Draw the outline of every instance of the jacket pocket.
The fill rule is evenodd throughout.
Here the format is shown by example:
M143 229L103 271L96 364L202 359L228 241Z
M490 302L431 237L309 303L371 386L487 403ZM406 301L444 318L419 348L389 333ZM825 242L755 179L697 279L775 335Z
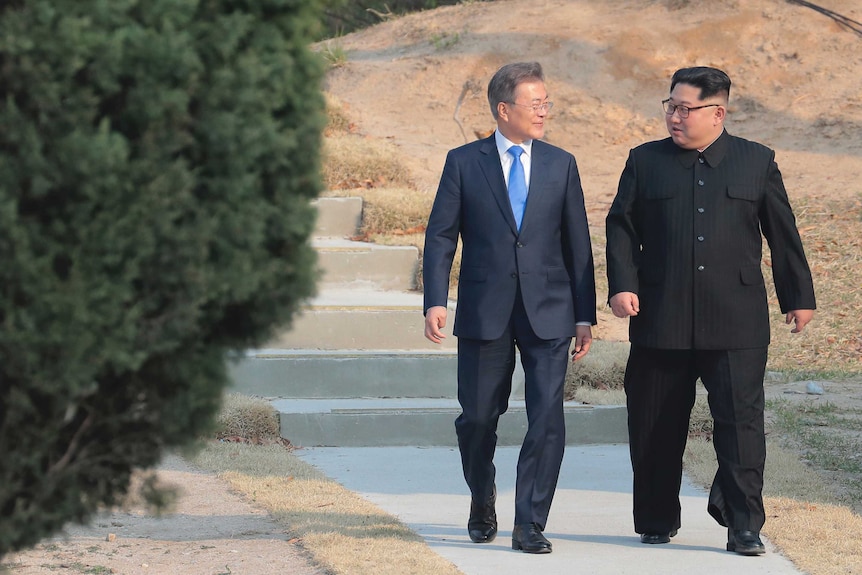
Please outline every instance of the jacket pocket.
M547 272L548 282L570 282L570 277L566 268L564 267L548 267Z
M747 266L740 269L740 280L743 285L764 285L764 279L760 267L754 266Z
M731 198L752 201L758 201L760 193L758 188L750 185L740 185L732 184L727 186L727 195Z

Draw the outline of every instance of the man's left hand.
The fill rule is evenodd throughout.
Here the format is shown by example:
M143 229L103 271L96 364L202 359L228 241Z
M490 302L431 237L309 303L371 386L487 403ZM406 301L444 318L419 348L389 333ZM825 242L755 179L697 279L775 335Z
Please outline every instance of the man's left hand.
M813 318L814 310L806 309L801 310L792 310L786 314L785 323L789 325L791 322L795 322L795 326L791 331L791 333L798 333L802 332L804 328Z
M575 345L572 354L572 362L577 361L586 355L590 348L592 340L591 326L587 325L578 325L576 328L576 334Z

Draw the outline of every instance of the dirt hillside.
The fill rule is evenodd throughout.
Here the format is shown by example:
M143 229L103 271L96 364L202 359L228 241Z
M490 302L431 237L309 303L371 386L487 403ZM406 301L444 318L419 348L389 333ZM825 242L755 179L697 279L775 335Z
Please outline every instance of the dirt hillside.
M539 60L544 66L548 91L555 106L546 125L546 140L574 153L579 163L597 255L604 251L604 221L629 149L645 141L667 137L660 101L668 96L670 75L681 66L710 65L725 69L733 81L727 129L732 133L773 147L793 205L804 199L819 211L830 210L858 222L862 205L862 4L855 0L822 0L819 4L845 20L787 0L715 0L707 3L685 0L500 0L492 2L473 2L398 18L336 40L348 61L328 74L325 89L343 104L363 135L389 140L403 152L420 193L434 195L447 150L488 133L494 126L486 98L487 81L501 64L519 60ZM849 306L842 287L827 294L816 285L819 296L818 326L793 342L778 321L773 328L773 341L785 340L788 362L799 368L832 366L837 361L862 367L862 329L845 319L862 305L862 296ZM838 264L833 251L818 244L817 230L801 229L817 283L838 265L859 267L858 255ZM595 333L600 339L627 339L627 323L599 310L599 324ZM821 263L814 249L830 252Z
M418 188L433 194L447 150L493 128L485 92L489 78L501 64L518 60L539 60L545 68L547 86L555 107L547 126L546 140L573 152L578 159L594 227L602 222L630 147L666 135L660 102L667 94L670 75L680 66L711 65L727 70L733 81L728 131L773 147L791 195L859 196L862 176L862 35L818 12L783 0L717 0L707 3L682 0L548 0L505 0L488 3L478 2L407 16L340 39L349 61L329 74L326 89L347 105L364 134L393 141L411 158ZM862 21L862 4L855 0L822 0L821 5L855 21Z

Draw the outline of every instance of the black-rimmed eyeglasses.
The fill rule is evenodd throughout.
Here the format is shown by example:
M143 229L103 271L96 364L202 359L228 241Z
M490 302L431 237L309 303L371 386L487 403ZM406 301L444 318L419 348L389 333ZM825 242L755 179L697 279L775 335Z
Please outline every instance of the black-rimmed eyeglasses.
M691 111L697 110L709 107L721 106L721 104L710 104L694 107L690 107L682 105L678 105L671 102L669 98L662 101L663 109L668 116L672 116L676 111L681 119L685 119L689 117Z

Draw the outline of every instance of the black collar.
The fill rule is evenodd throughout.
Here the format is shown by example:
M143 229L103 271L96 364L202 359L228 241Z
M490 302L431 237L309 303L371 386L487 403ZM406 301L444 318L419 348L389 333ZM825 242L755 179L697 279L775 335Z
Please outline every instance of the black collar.
M726 155L729 142L729 136L725 129L722 134L710 145L702 152L687 149L679 148L677 156L681 164L687 168L691 168L694 164L698 157L703 156L707 164L711 167L717 167Z

